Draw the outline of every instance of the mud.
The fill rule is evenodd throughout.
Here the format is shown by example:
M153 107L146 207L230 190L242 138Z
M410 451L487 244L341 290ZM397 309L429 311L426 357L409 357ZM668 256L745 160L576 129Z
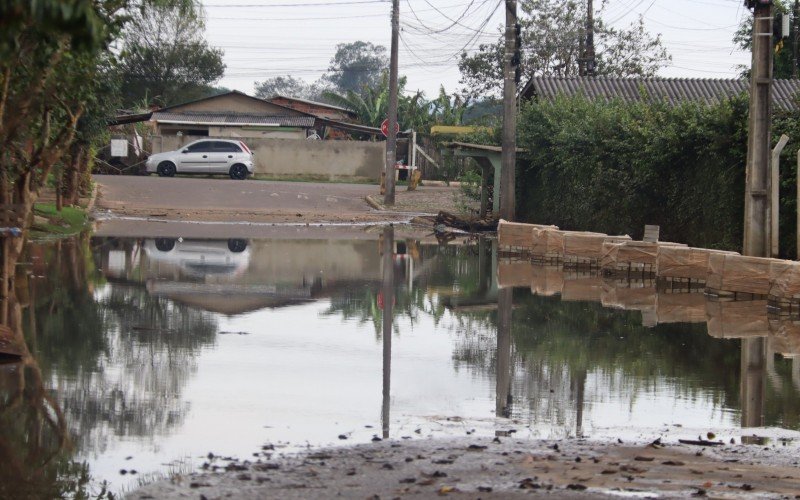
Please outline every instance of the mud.
M464 438L445 440L409 440L383 441L351 447L315 450L279 458L271 445L266 445L248 460L226 459L209 454L203 465L204 473L177 475L132 492L128 498L307 498L438 498L445 495L463 498L515 498L537 494L555 495L559 498L588 498L625 496L675 498L695 497L734 498L800 498L796 449L737 444L712 447L691 446L674 443L600 443L582 440L532 441L500 437L496 438Z

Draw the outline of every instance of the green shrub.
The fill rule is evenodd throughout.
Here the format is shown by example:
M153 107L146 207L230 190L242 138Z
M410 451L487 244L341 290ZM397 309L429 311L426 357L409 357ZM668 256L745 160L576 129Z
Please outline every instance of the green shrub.
M562 97L551 102L529 103L524 106L519 121L520 134L519 145L529 152L520 157L517 184L518 213L524 220L554 224L569 230L592 230L641 237L645 224L660 224L662 239L687 243L696 246L739 250L742 246L748 103L744 96L709 106L697 103L686 103L676 106L660 103L591 101L583 97ZM800 134L799 113L776 115L773 126L773 143L785 130L795 141L783 153L781 204L782 253L788 255L794 252L795 160Z

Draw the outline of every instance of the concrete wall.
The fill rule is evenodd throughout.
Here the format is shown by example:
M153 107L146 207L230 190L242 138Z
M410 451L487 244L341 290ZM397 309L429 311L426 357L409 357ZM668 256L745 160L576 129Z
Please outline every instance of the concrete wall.
M385 142L307 140L301 139L259 138L241 138L255 154L255 173L273 176L337 179L367 179L378 181L385 162ZM213 137L179 136L155 136L151 138L152 153L178 149L188 143L198 139L208 139Z
M306 130L301 128L281 127L252 127L248 128L236 127L214 126L209 126L209 135L213 137L226 138L264 138L287 139L306 139Z

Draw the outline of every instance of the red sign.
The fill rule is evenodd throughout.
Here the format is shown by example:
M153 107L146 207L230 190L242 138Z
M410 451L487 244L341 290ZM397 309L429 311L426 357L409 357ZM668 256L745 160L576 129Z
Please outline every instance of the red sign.
M381 131L385 137L388 137L389 129L389 121L390 120L386 119L382 122L381 127ZM399 123L396 123L395 130L395 134L399 133L400 127L399 128Z

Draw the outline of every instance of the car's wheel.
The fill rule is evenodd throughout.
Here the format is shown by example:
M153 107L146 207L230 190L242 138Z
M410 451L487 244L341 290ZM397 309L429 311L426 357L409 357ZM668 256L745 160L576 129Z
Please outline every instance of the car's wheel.
M246 240L240 239L229 239L227 244L230 251L236 253L243 252L247 248L247 244Z
M157 170L158 175L162 177L173 177L176 173L176 167L172 162L168 161L163 161L158 165Z
M234 164L230 169L229 174L231 179L242 180L247 179L248 171L246 166L242 164Z
M155 238L155 245L158 250L164 252L168 252L174 249L176 242L176 240L172 238Z

